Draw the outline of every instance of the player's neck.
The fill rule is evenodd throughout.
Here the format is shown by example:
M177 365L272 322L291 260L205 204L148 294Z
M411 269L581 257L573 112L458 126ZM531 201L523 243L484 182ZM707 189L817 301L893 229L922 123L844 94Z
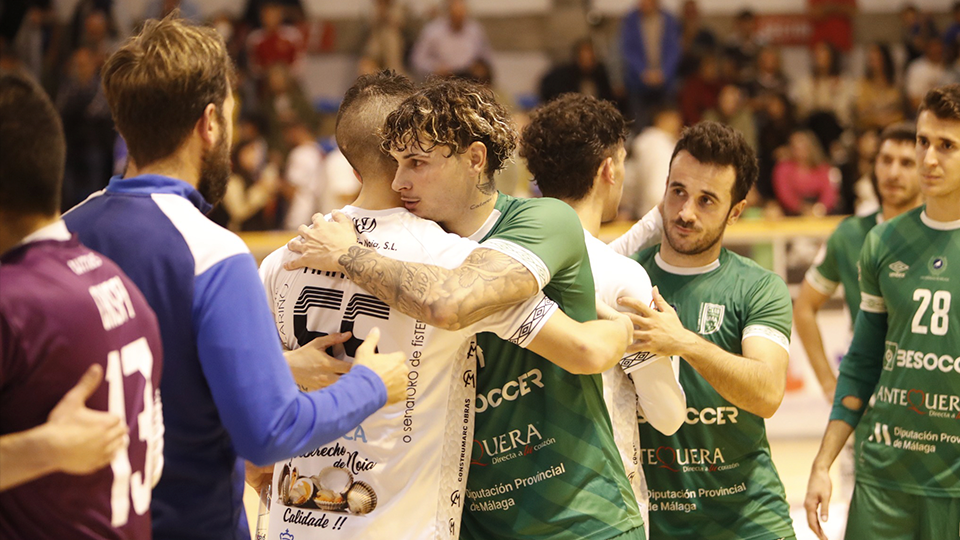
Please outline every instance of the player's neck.
M166 158L151 163L143 167L138 167L131 159L128 163L127 169L124 174L124 178L129 178L148 174L165 176L181 180L195 187L198 185L200 173L199 172L199 160L193 160L187 159L183 152L178 152Z
M900 215L921 205L922 203L922 199L919 195L916 199L905 204L899 205L886 204L886 203L881 204L881 213L884 221L888 221Z
M60 219L59 211L52 215L37 214L33 213L25 214L0 211L0 254L5 253L18 244L25 238L36 231L53 223Z
M950 222L960 220L960 189L959 189L945 195L937 197L928 197L926 201L925 213L930 219L941 222Z
M352 206L368 210L385 210L403 206L399 194L390 188L391 178L385 181L381 181L375 180L362 182L360 191Z
M598 237L601 226L603 211L603 201L598 197L593 197L593 191L584 198L578 201L572 201L565 199L561 199L575 210L581 222L583 228L593 236Z
M480 229L487 220L495 208L499 195L499 191L495 191L492 195L484 195L474 200L456 220L451 220L439 223L443 228L448 231L463 237L469 237Z

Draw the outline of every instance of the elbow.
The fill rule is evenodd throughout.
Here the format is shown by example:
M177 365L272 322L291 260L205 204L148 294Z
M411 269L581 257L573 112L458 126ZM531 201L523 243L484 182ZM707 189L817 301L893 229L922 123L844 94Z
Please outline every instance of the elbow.
M464 326L459 304L449 301L437 301L428 303L422 311L422 322L445 330L454 331L461 329Z
M756 410L751 412L765 419L771 418L776 412L782 402L784 392L782 388L779 392L766 396L757 403Z
M592 343L582 337L577 336L571 346L571 353L577 359L566 368L570 373L577 375L587 375L600 374L616 364L621 355L614 351L612 346L601 343Z

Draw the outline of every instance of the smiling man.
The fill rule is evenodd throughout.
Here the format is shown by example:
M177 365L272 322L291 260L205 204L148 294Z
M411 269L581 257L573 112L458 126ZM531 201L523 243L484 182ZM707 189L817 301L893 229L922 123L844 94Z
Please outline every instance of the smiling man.
M827 521L831 491L829 468L858 423L862 425L858 438L856 480L849 512L845 538L881 538L893 540L929 540L955 537L960 523L960 328L957 323L960 276L948 267L960 260L960 84L931 89L922 100L917 123L916 156L925 205L875 227L868 235L859 259L861 302L852 345L842 362L829 423L813 465L805 503L809 526L821 539L825 539L819 520Z
M741 539L772 540L794 537L783 487L771 458L763 421L777 410L784 394L791 324L791 300L784 282L776 275L721 247L725 227L738 219L746 205L745 196L757 178L756 156L741 134L719 123L703 122L684 130L672 156L663 204L663 243L637 252L633 246L640 235L632 234L610 246L640 262L666 298L653 294L658 312L634 299L622 299L622 303L636 310L637 346L661 356L680 356L680 381L688 396L685 424L672 436L665 435L640 423L640 434L645 447L641 457L650 490L650 526L652 538L727 540Z

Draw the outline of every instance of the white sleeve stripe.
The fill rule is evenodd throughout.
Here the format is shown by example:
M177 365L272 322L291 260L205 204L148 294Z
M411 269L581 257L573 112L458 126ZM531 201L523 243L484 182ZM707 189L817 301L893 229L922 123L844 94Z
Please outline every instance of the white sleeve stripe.
M789 338L780 331L769 326L757 325L750 325L743 329L741 342L749 337L762 337L770 340L779 345L789 353L790 351L790 345Z
M886 313L887 311L883 297L871 295L867 293L861 292L861 300L860 309L863 311L873 313Z
M542 290L550 281L550 273L548 268L541 258L531 251L515 243L508 240L496 238L479 244L481 248L487 248L500 252L513 258L527 268L534 276L538 283L539 290Z
M521 347L526 348L538 334L548 320L558 308L557 304L547 297L544 297L508 341Z
M835 292L838 287L838 282L833 281L823 276L816 267L811 267L805 275L805 281L810 284L813 289L827 296L831 296Z
M219 226L202 214L190 201L176 194L154 193L151 198L175 228L179 231L190 251L195 263L195 276L199 276L218 263L232 256L250 252L245 243L235 234Z

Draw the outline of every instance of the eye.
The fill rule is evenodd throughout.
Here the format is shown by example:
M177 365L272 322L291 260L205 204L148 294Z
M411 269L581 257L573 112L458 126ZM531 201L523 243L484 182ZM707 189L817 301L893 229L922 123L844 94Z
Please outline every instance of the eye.
M704 196L705 197L701 197L700 201L702 206L708 206L714 204L714 202L711 198Z
M928 141L926 137L918 137L917 140L917 144L922 147L925 147L929 145Z
M955 143L952 143L954 142L948 140L944 140L941 146L945 150L951 150L955 148Z

